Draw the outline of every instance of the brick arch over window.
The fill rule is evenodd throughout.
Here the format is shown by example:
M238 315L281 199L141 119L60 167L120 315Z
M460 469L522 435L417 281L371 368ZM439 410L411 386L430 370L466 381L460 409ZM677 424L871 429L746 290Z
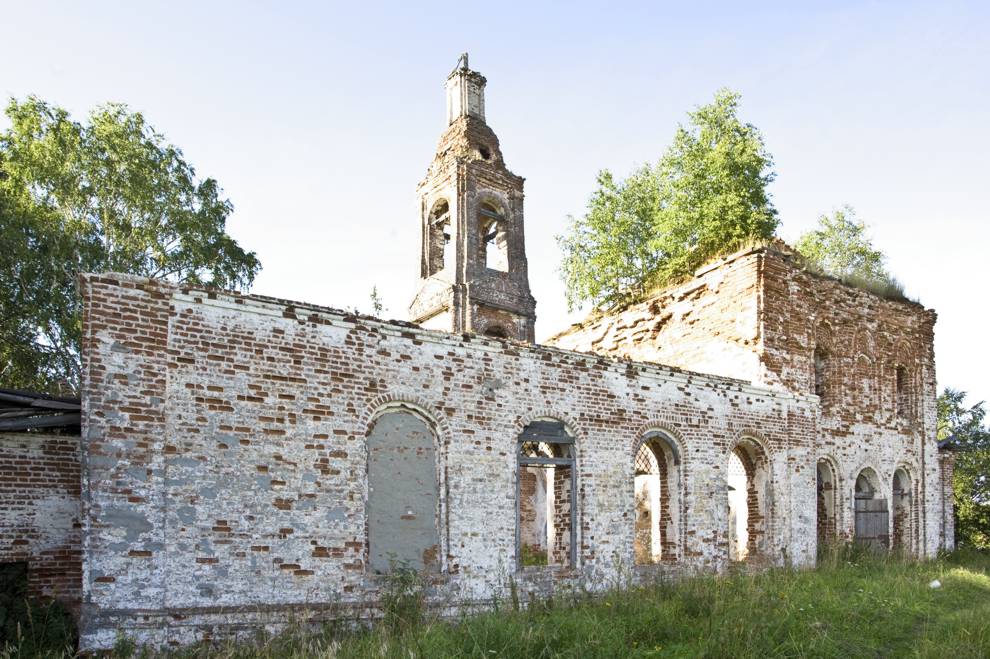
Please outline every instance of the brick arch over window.
M358 421L359 427L366 429L375 417L390 406L405 405L417 410L434 426L438 436L438 448L446 446L452 436L452 432L445 414L437 407L417 395L401 391L393 391L379 395L367 403Z
M683 555L683 530L684 518L682 489L683 485L681 454L676 441L667 433L659 430L650 430L641 437L633 454L634 468L634 538L633 551L635 564L646 564L678 561Z
M771 467L770 455L762 442L754 434L745 433L736 441L727 456L728 555L730 560L738 561L750 559L766 554L768 550L771 516Z
M876 357L876 348L874 336L867 328L860 328L855 334L853 345L855 353L867 356L872 362Z
M833 330L830 324L826 321L821 321L815 328L814 344L821 347L827 351L831 352L833 347Z
M543 420L558 420L563 422L567 431L575 440L575 459L580 460L580 446L586 439L580 425L576 424L573 419L566 414L550 408L541 408L531 410L517 418L513 427L512 436L517 437L521 434L525 427L534 421Z

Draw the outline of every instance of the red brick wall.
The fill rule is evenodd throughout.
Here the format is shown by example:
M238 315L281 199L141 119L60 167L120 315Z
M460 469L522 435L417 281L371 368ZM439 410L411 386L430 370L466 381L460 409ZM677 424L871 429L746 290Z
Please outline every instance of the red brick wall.
M741 379L769 388L803 394L816 394L815 349L825 356L816 453L837 465L837 505L834 523L839 536L852 534L852 487L858 473L868 465L881 476L883 494L889 501L894 470L904 468L918 485L909 518L917 520L911 551L934 556L943 537L942 486L935 445L936 386L933 336L936 313L914 302L890 299L805 270L786 247L772 246L743 250L699 269L694 278L616 313L593 317L549 340L559 347L664 364Z
M685 531L681 562L640 567L655 570L720 570L728 564L724 471L729 450L745 436L764 446L770 463L764 548L773 561L807 565L814 560L814 519L792 500L814 505L814 441L817 418L813 397L770 391L737 381L544 347L431 331L283 301L204 290L183 290L123 275L85 277L83 400L86 542L85 607L81 634L84 648L112 647L118 628L149 643L188 642L210 633L286 619L292 611L365 617L374 611L381 584L367 571L368 428L377 410L396 401L415 408L431 421L436 436L441 570L430 589L439 604L483 606L508 593L511 578L522 592L537 591L565 578L603 588L634 566L634 456L645 435L657 429L672 438L682 459L678 514ZM576 530L575 567L522 570L515 563L517 435L537 418L559 419L574 433L576 458L575 516L557 521Z
M646 362L660 363L697 372L737 378L752 382L761 382L760 354L762 341L760 319L762 299L759 260L753 253L741 253L713 263L699 270L697 276L686 282L657 293L655 297L613 313L592 316L549 339L546 343L563 348Z
M79 437L21 433L0 433L0 563L26 562L28 566L28 592L31 597L58 599L74 610L78 610L81 589L80 478Z

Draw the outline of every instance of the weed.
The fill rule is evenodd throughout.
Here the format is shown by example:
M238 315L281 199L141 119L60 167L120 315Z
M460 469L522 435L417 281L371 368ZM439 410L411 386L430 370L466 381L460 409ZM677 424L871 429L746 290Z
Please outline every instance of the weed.
M425 606L424 580L421 575L406 562L391 560L389 572L382 577L381 602L384 625L394 631L402 631L420 623L423 617Z
M649 656L714 657L857 656L974 657L990 655L990 553L960 551L927 561L875 553L855 546L836 546L822 552L818 570L779 568L753 573L743 571L727 576L704 575L673 582L661 580L641 586L596 593L594 597L530 598L527 607L459 618L455 623L426 619L422 577L401 565L386 577L383 588L384 623L373 629L314 634L302 627L287 629L283 634L251 643L230 643L172 651L170 658L263 659L317 657L351 658L470 657L584 657ZM26 656L72 656L57 647ZM25 655L7 651L2 658ZM510 579L509 592L518 592ZM937 578L940 588L929 586Z

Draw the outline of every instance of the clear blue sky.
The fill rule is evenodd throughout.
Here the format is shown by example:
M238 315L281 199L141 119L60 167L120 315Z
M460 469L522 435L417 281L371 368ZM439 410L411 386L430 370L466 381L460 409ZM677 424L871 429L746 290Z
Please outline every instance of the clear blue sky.
M236 207L227 229L242 245L257 252L264 266L254 292L316 303L369 308L368 293L377 284L392 317L404 318L418 274L419 227L414 190L429 162L444 124L443 81L462 50L488 79L487 113L511 169L526 178L526 227L532 289L538 301L537 337L544 338L576 318L565 313L555 239L569 215L581 213L601 167L621 175L659 156L687 111L725 85L743 93L742 117L761 128L779 173L771 189L788 240L812 226L817 216L847 202L856 208L909 293L939 312L935 344L940 384L965 389L976 399L988 399L987 297L990 269L990 167L990 3L621 3L395 3L15 2L3 0L4 55L0 60L0 94L21 98L30 93L66 107L78 118L105 100L127 102L182 149L201 175L217 178Z

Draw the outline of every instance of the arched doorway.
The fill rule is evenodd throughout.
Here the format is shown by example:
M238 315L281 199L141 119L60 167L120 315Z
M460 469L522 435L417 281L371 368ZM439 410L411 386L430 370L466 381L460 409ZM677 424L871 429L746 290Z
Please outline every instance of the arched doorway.
M870 468L864 468L856 478L854 497L855 531L854 539L857 544L874 549L885 549L889 547L889 516L887 500L883 496L880 485L880 481L875 471Z
M912 482L910 476L904 468L898 468L894 473L892 485L892 503L893 523L892 546L894 550L909 553L913 551L913 518L912 495Z
M635 507L634 518L634 561L639 565L675 561L680 557L680 462L675 445L668 436L660 432L651 432L645 436L635 455L634 474Z
M766 552L768 538L769 504L769 461L764 450L755 440L744 438L738 442L729 454L727 475L728 495L728 552L730 561L741 561L751 559Z
M819 552L825 547L835 541L837 525L836 516L837 508L836 501L838 489L836 481L835 471L828 460L820 459L817 464L817 518L816 522L817 532L817 541Z

